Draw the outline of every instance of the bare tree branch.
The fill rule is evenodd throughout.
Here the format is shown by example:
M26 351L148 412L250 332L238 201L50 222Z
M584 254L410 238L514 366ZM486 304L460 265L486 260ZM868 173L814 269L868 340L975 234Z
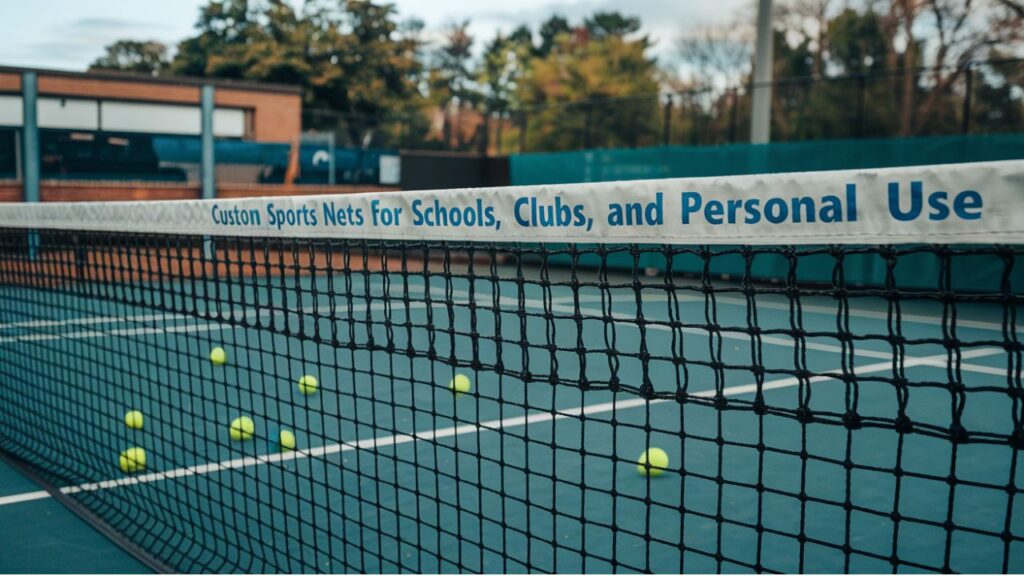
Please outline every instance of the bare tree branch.
M694 84L706 86L718 83L733 85L741 83L744 76L749 75L753 50L753 42L749 31L740 26L712 26L706 27L694 34L680 38L677 42L677 51L684 65L693 71L692 80Z

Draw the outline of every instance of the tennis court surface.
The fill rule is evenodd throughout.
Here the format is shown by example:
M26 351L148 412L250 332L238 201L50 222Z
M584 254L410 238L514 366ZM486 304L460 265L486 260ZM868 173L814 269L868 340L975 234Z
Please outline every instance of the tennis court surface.
M151 567L186 572L633 572L992 572L1024 570L1024 442L1021 325L1023 274L1019 244L857 242L798 245L575 243L386 239L206 234L48 227L38 219L17 227L0 214L0 384L0 450L40 475L68 504L117 532L121 543L145 554ZM668 455L664 469L637 464L650 447ZM52 496L42 489L4 498L2 507ZM210 361L213 349L224 349L225 362ZM129 411L141 411L142 422L125 420Z

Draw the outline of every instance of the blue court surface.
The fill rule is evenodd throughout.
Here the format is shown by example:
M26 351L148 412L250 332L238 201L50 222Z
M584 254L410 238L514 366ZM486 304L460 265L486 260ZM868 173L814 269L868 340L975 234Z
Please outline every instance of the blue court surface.
M791 298L780 285L751 299L733 282L715 281L722 290L707 294L697 280L648 278L569 279L567 270L546 271L525 282L513 266L486 266L476 274L323 273L281 278L170 279L162 283L84 282L45 289L6 286L0 316L0 448L40 468L49 481L165 564L181 571L652 572L1024 571L1024 506L1020 451L999 440L1018 428L1020 358L1000 344L1019 335L1007 316L1021 313L998 302L958 302L954 318L941 301L905 299L895 305L873 292L838 301L826 292ZM649 445L669 453L669 468L656 478L638 472L636 460ZM119 453L133 445L146 449L146 470L130 475L119 470ZM255 438L236 442L229 437L230 420L244 414L255 420ZM471 378L472 391L455 395L448 386L456 372ZM122 415L135 408L147 417L142 430L126 428ZM306 373L319 379L316 394L302 394L296 382ZM295 432L298 450L281 451L279 431ZM216 367L207 358L215 345L227 350L228 364ZM963 428L972 440L953 444L947 431ZM860 426L843 426L848 414L859 414Z

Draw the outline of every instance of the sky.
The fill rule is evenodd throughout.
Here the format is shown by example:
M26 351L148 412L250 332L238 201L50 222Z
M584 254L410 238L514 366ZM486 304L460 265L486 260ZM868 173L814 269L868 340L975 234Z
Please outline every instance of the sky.
M155 39L171 46L192 33L199 8L206 0L2 0L4 16L0 21L0 65L75 70L82 70L103 53L103 47L119 39ZM561 14L574 23L596 11L618 10L641 18L645 32L656 42L651 54L668 66L675 57L675 39L704 25L729 21L736 10L748 7L750 0L550 0L390 0L396 5L400 19L416 17L427 23L427 38L436 37L447 24L469 19L478 49L499 30L507 31L524 22L533 28L553 14Z

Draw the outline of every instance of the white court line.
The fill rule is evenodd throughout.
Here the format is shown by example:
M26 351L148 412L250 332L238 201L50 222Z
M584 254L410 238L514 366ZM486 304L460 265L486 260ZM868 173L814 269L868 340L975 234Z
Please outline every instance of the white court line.
M964 319L958 316L956 320L957 326L973 329L1002 332L1001 323L976 320ZM941 317L901 312L899 316L902 321L907 322L938 326L942 325ZM888 312L850 306L849 316L888 321ZM800 303L800 311L836 317L837 309L826 306ZM726 296L714 296L715 304L719 303L746 308L748 304L745 299ZM757 309L772 309L790 311L789 303L757 300L756 305ZM705 302L703 297L687 294L676 295L677 300L681 302ZM643 302L660 302L669 300L668 296L658 294L643 296ZM592 295L579 295L579 302L598 302L602 300L602 296ZM551 301L561 304L574 302L574 297L559 297ZM625 298L616 300L621 303L636 303ZM1016 327L1018 332L1024 332L1024 325Z
M164 314L150 314L127 316L98 316L48 320L36 320L0 323L0 329L21 328L32 328L51 327L71 325L80 325L131 322L142 322L172 320L187 318L187 315L168 313ZM45 302L39 305L46 306Z
M62 319L30 320L5 323L0 323L0 329L57 327L75 325L157 322L162 322L178 320L188 320L194 316L181 313L150 313L143 314L120 316L92 316ZM253 317L257 316L284 315L284 311L276 310L272 312L268 306L260 308L232 308L225 313L233 319ZM421 285L410 285L410 292L422 293L426 288ZM312 312L319 308L318 304L297 310L304 312ZM44 301L36 302L41 307L47 307L48 303ZM386 295L371 295L372 298L381 299ZM273 290L283 290L287 292L289 288L277 288ZM388 298L400 297L400 295L387 295ZM351 295L355 297L366 297L366 295ZM87 295L79 298L88 299ZM324 295L329 296L325 290Z
M0 329L55 327L78 324L91 324L137 322L153 322L190 319L190 315L176 313L120 316L86 317L56 320L33 320L0 324ZM1001 323L957 318L956 325L968 328L991 331L1002 331ZM941 317L901 312L901 321L938 326L942 324ZM881 320L888 320L888 312L853 307L849 307L849 316ZM233 318L271 315L271 311L264 309L250 310L235 308L227 313ZM828 306L800 304L803 312L835 316L837 310ZM748 305L746 299L724 296L715 296L715 302L744 308ZM757 308L789 311L791 307L788 303L758 300ZM680 293L676 298L679 302L705 302L703 297ZM551 299L551 304L566 304L575 302L577 296L561 296ZM578 296L579 302L602 302L602 296L582 294ZM656 302L667 301L669 297L662 295L643 295L643 302ZM410 292L425 292L425 285L409 285ZM543 300L527 299L527 303L537 308L543 305ZM297 310L306 313L315 311L320 305L316 305ZM517 300L503 296L502 302L515 304ZM468 290L453 290L457 294L468 297ZM431 292L441 292L441 287L431 287ZM42 336L38 339L60 339L55 337ZM1018 332L1024 332L1024 325L1017 327ZM618 299L617 303L627 303L627 299ZM284 315L283 311L275 311L273 315ZM13 340L0 337L0 342ZM372 297L381 298L386 297L380 294ZM112 331L112 335L122 335ZM134 335L130 332L123 335Z
M96 338L116 336L126 337L175 333L210 332L240 328L252 328L219 322L211 322L206 324L189 324L164 327L148 327L117 329L105 331L84 331L65 333L30 334L0 337L0 343ZM579 313L606 320L605 312L601 310L560 305L535 299L523 299L527 307L571 314ZM415 301L406 303L353 304L352 311L394 309L421 309L427 306L426 302ZM288 314L309 313L319 310L324 307L320 303L292 311L249 310L239 309L233 310L232 314L244 313L246 317L271 315L279 317ZM963 363L959 367L964 371L1002 376L1006 373L1004 369ZM804 347L810 350L839 354L843 353L843 347L818 342L804 341ZM614 324L639 329L635 315L612 312L610 316ZM717 333L723 338L750 343L751 336L738 330L725 327ZM789 339L763 334L760 339L763 344L792 348L796 342ZM892 359L892 353L856 347L853 354L867 358ZM441 299L430 302L430 306L443 308L447 306L447 290L432 286L430 293L438 294ZM708 336L708 330L692 327L681 327L680 333ZM646 324L645 329L670 333L674 328L660 324ZM519 306L519 299L510 297L502 297L497 300L499 305ZM463 290L451 290L453 296L468 297L469 293ZM498 313L503 312L491 306L477 306L477 308ZM945 368L949 364L945 361L930 363L936 367ZM492 299L482 295L476 301L490 304ZM336 310L347 311L349 306L336 306ZM460 306L466 302L455 302Z
M188 324L160 327L115 328L103 331L99 330L50 333L34 333L0 337L0 343L62 340L67 339L83 339L109 337L126 337L176 333L206 332L254 327L230 324L226 321L217 321L204 324ZM288 312L277 310L252 311L245 313L245 317L264 316L280 317L290 314L309 314L317 310L320 306L310 306ZM351 307L353 311L363 311L367 309L382 310L388 307L395 308L395 304L380 303L371 305L357 304ZM426 308L426 302L409 302L409 309ZM339 306L340 311L347 311L349 306ZM433 306L444 306L442 302L434 302ZM332 319L325 315L320 319ZM181 318L188 319L188 315ZM456 304L464 304L460 301ZM404 304L398 306L404 308ZM123 317L129 319L134 317Z
M580 406L568 409L540 412L464 425L403 434L374 437L352 442L339 442L304 450L240 458L211 463L64 487L60 489L60 493L67 495L209 474L273 463L320 457L360 449L373 450L425 440L429 441L486 431L495 431L545 422L611 412L673 401L665 399L649 400L641 398ZM48 498L50 494L44 490L0 497L0 506ZM792 387L800 384L800 379L792 377L763 383L761 389L767 391ZM725 387L722 391L724 396L755 393L759 386L755 383ZM856 368L854 373L858 376L891 369L891 362L880 362ZM944 354L928 357L908 358L903 365L910 367L944 359ZM1000 349L988 348L968 351L962 356L972 358L1001 353ZM835 379L829 376L819 375L808 379L808 383L817 383ZM716 390L704 390L691 395L706 398L715 396Z
M562 306L552 303L548 305L542 301L526 299L525 304L531 307L570 314L576 313L577 309L572 306ZM959 367L964 371L1005 376L1007 371L1001 368L963 363ZM610 316L617 324L636 329L640 328L634 315L612 312ZM840 354L844 351L841 346L805 341L804 347L811 350ZM892 359L892 353L856 347L853 355L869 358ZM739 340L749 344L752 337L740 331L724 328L717 333L724 339ZM795 341L763 334L760 339L763 344L794 348ZM588 314L595 318L605 319L606 312L600 310L581 308L577 311L582 314ZM643 327L648 330L670 332L677 329L663 324L647 324ZM683 333L699 335L705 337L710 333L706 330L692 327L677 328ZM943 368L948 366L945 355L941 355L942 360L930 361L928 365ZM518 305L518 300L513 298L501 298L498 303ZM961 353L961 358L968 357L967 353Z

